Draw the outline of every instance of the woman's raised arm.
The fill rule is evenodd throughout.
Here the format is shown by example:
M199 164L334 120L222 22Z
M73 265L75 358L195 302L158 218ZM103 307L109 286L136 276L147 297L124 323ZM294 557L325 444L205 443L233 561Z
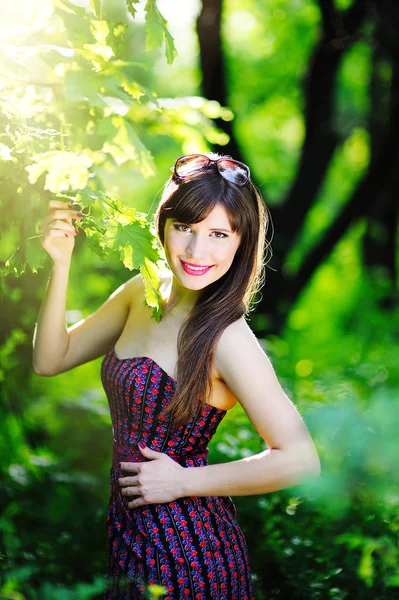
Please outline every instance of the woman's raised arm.
M125 325L133 299L144 292L140 274L122 285L92 314L68 329L65 318L67 290L71 258L74 245L74 228L71 221L78 216L76 211L69 209L66 204L58 201L50 201L49 205L50 215L40 224L43 235L41 243L43 247L53 260L53 266L48 286L39 313L33 339L33 358L32 363L34 372L42 376L54 376L102 356L119 337Z

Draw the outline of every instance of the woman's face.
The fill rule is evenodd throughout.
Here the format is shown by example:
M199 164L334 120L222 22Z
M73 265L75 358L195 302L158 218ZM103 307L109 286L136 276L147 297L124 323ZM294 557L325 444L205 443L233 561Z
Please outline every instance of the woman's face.
M167 219L165 225L164 250L167 261L174 275L185 288L192 290L200 290L211 284L223 276L229 269L239 246L241 237L237 232L233 233L226 210L221 205L216 205L204 220L195 224L184 223L171 218Z

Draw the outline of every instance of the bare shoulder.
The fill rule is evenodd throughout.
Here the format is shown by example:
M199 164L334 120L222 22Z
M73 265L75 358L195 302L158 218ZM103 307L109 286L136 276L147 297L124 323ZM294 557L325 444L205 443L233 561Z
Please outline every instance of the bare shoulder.
M229 343L238 336L241 338L244 337L250 340L256 340L256 337L252 330L249 326L243 315L242 317L232 323L227 327L226 327L221 336L220 340L224 343L228 342Z
M120 289L123 293L127 300L128 304L129 312L136 310L145 299L145 286L144 281L142 275L138 273L125 282L121 287L115 290L114 294L117 294Z
M253 358L253 354L265 356L258 340L252 330L243 316L224 329L216 345L214 353L214 366L219 373L219 366L223 371L229 365L233 368L237 367L250 352Z

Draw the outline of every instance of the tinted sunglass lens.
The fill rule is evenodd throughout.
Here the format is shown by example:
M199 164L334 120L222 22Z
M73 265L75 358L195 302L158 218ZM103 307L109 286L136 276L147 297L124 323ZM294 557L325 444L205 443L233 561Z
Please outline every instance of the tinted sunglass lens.
M243 164L241 165L234 161L227 160L223 160L218 162L218 166L220 174L226 179L234 184L243 185L248 181L249 175L248 171Z
M201 170L207 167L209 163L209 160L206 156L195 155L191 156L183 157L178 160L176 164L176 172L178 176L184 177Z

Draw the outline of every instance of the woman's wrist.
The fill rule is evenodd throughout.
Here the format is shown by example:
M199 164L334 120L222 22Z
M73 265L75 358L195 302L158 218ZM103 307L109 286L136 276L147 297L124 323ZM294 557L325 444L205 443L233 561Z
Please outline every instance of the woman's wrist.
M68 262L62 263L57 262L53 262L52 267L52 273L56 273L60 272L60 273L69 271L70 269L71 263L70 259Z

